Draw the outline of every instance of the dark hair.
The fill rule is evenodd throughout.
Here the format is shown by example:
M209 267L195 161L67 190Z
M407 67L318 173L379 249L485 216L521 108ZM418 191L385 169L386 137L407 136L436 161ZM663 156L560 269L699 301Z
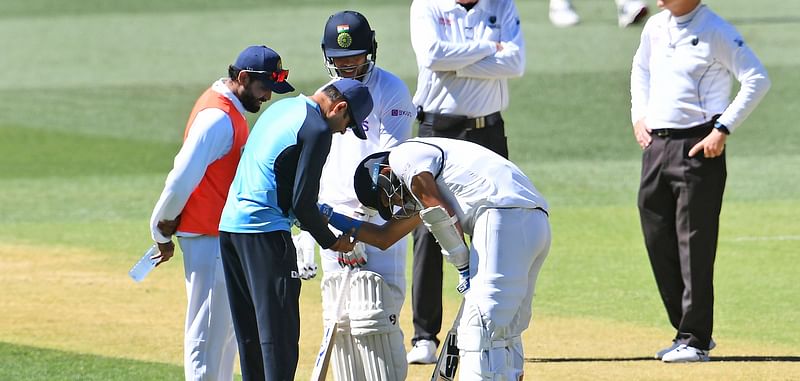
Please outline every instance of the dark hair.
M323 88L321 92L325 95L334 103L341 101L346 101L346 100L341 92L332 84L331 84Z
M229 65L228 70L228 74L229 78L233 80L237 80L239 72L242 70L240 69L239 69L233 66L234 65Z

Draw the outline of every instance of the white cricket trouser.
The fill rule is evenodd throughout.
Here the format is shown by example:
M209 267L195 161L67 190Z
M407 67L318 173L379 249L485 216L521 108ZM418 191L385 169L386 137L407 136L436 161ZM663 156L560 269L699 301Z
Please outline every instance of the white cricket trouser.
M479 311L486 328L485 337L508 340L510 370L504 365L498 367L499 375L515 374L509 380L515 379L523 373L524 355L519 337L529 325L532 315L532 302L537 276L548 253L551 241L551 233L547 215L540 210L515 208L486 210L477 217L472 237L470 255L470 289L465 295L465 311ZM481 380L481 360L477 358L463 358L465 351L461 350L460 381ZM462 316L458 330L469 330L468 317ZM466 352L470 356L481 354L474 352ZM459 335L459 346L461 349L461 339Z
M184 256L185 282L188 301L187 305L185 327L184 358L185 377L187 381L232 381L237 344L235 337L222 265L218 237L201 235L192 237L177 237Z

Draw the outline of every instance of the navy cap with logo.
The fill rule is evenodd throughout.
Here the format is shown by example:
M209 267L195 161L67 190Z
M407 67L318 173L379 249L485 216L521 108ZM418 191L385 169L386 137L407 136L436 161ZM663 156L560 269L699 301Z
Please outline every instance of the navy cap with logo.
M288 70L282 68L281 56L273 50L265 46L249 46L240 53L232 67L235 70L242 70L254 74L253 77L263 82L275 93L282 94L294 91L294 87L289 84L286 80L288 76Z
M364 122L373 109L373 102L372 97L366 85L357 80L349 79L340 79L331 84L341 93L347 102L353 124L349 126L357 137L366 141L366 133L363 126Z
M376 50L375 35L367 20L361 13L354 11L343 11L330 16L325 26L322 43L322 47L327 58L333 58L348 57L363 54L372 54L374 60Z

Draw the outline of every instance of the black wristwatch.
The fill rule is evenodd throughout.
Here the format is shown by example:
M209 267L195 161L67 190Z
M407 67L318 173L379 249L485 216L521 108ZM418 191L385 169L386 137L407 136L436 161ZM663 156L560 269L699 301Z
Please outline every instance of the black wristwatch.
M727 135L731 134L730 133L729 129L724 125L719 122L715 122L714 127L714 128L723 133Z

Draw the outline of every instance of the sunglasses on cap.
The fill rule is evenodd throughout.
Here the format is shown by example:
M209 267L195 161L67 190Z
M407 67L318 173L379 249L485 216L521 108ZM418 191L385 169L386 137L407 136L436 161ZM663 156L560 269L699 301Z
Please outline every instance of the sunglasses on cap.
M284 82L287 80L289 73L289 69L282 69L275 72L259 71L241 69L245 72L256 74L252 77L262 80L267 79L273 82Z

